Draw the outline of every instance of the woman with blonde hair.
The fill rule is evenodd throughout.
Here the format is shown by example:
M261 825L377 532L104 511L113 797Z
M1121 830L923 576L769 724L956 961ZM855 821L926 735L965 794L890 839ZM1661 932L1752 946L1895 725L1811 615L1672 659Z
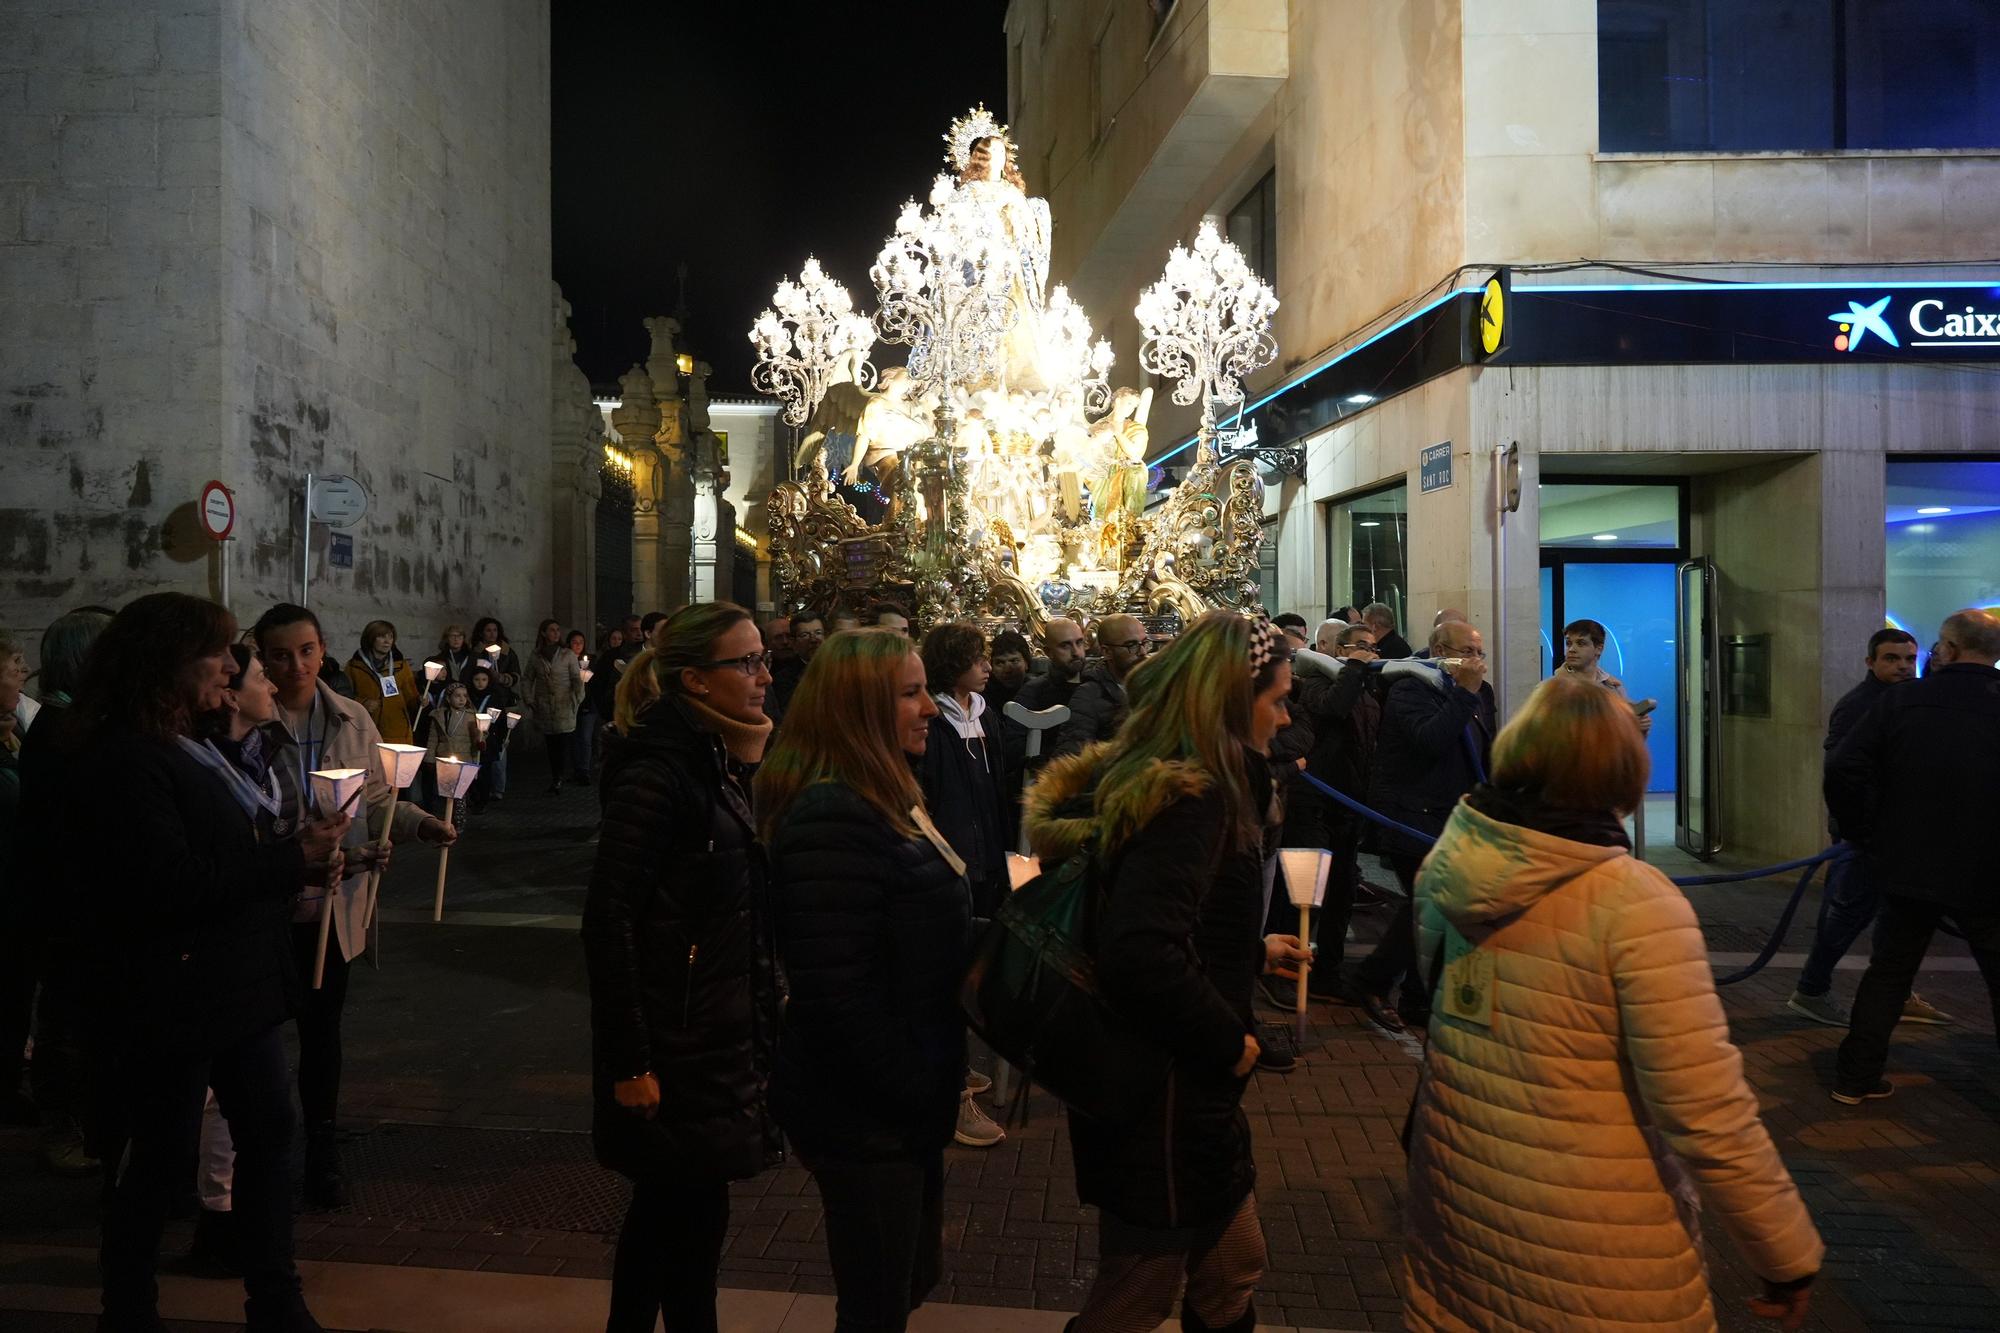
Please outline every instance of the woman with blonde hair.
M1286 720L1292 673L1282 634L1267 622L1217 610L1199 618L1163 652L1140 663L1126 680L1130 713L1115 738L1049 764L1023 806L1032 846L1046 865L1089 851L1105 886L1092 947L1101 995L1128 1023L1171 1055L1170 1073L1149 1110L1133 1124L1107 1124L1071 1112L1069 1124L1079 1198L1101 1210L1099 1274L1072 1329L1080 1333L1148 1333L1169 1317L1183 1279L1182 1327L1189 1331L1254 1329L1254 1291L1264 1272L1265 1244L1256 1207L1250 1131L1239 1102L1260 1051L1251 1014L1255 978L1280 962L1301 963L1305 956L1294 936L1260 937L1264 914L1262 870L1277 814L1265 751Z
M1416 880L1419 962L1438 978L1410 1150L1406 1253L1408 1327L1421 1330L1714 1330L1698 1211L1703 1200L1767 1288L1753 1311L1800 1328L1824 1246L1761 1120L1715 989L1696 913L1662 872L1632 857L1622 821L1644 799L1649 755L1628 704L1592 682L1545 680L1494 742L1492 777L1460 801Z
M821 1192L840 1333L901 1331L942 1271L943 1148L954 1136L965 1077L966 1043L956 997L970 954L970 901L961 858L931 822L911 763L924 755L937 706L928 691L923 660L906 636L872 627L834 634L814 654L787 709L783 731L755 783L760 821L771 856L777 937L791 989L771 1085L771 1106Z
M729 1216L729 1181L752 1177L777 1160L781 1143L765 1109L765 1082L777 1025L777 987L764 900L764 860L752 819L748 779L772 730L761 706L770 681L769 660L749 611L728 602L691 605L666 620L651 649L635 658L619 683L617 728L604 766L598 854L585 905L583 937L591 986L595 1104L592 1138L599 1161L635 1182L615 1254L608 1333L649 1333L662 1315L669 1330L714 1330L717 1273Z

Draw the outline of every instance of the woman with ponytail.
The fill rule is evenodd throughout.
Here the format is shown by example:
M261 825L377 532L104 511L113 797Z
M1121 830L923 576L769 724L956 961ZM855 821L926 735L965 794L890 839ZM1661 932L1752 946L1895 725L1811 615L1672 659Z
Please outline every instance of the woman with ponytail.
M777 982L764 911L764 859L751 810L748 782L772 730L762 710L770 660L750 612L731 603L689 605L660 626L652 648L632 660L617 686L615 728L602 774L600 842L582 924L591 987L596 1156L636 1186L615 1253L608 1333L651 1331L662 1314L669 1330L714 1330L717 1273L729 1216L729 1182L754 1176L778 1159L782 1143L765 1110L765 1088L777 1023Z

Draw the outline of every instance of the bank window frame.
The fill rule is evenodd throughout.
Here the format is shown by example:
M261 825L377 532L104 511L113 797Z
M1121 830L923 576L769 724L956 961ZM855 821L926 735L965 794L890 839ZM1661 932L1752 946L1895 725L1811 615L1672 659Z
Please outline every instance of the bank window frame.
M1793 0L1789 14L1750 14L1735 0L1681 0L1677 9L1627 0L1597 0L1597 100L1599 150L1606 155L1727 156L1754 153L1823 153L1984 152L2000 149L2000 112L1982 109L2000 79L2000 12L1968 1L1950 9L1889 8L1882 0ZM1935 90L1971 81L1980 89L1955 116L1937 109ZM1891 78L1925 57L1933 64L1956 57L1963 67L1957 73L1927 67L1923 77ZM1788 39L1778 20L1789 17L1799 24ZM1717 30L1733 20L1743 26L1735 32Z
M1241 250L1250 268L1271 288L1277 290L1277 209L1276 166L1265 172L1224 212L1222 220L1225 237Z
M1407 633L1408 586L1411 545L1411 487L1407 473L1399 473L1380 481L1322 501L1320 520L1326 551L1323 573L1324 605L1327 612L1351 603L1363 610L1370 601L1383 601L1396 613L1398 629ZM1385 593L1379 588L1370 599L1356 601L1360 593L1352 586L1351 541L1348 548L1351 563L1344 583L1341 578L1342 543L1338 539L1338 522L1341 511L1373 498L1400 490L1404 495L1394 534L1400 547L1402 582Z

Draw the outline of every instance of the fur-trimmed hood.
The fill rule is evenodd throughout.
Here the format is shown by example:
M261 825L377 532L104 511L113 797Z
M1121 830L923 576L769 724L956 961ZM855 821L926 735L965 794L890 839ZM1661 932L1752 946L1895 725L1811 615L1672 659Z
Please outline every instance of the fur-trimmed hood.
M1099 812L1095 807L1095 790L1111 756L1111 743L1098 743L1073 756L1051 760L1023 799L1023 822L1032 852L1050 867L1080 850L1093 833L1104 832L1107 849L1114 849L1174 801L1206 792L1213 781L1204 769L1183 761L1157 760L1150 764L1141 781L1130 784L1111 807Z

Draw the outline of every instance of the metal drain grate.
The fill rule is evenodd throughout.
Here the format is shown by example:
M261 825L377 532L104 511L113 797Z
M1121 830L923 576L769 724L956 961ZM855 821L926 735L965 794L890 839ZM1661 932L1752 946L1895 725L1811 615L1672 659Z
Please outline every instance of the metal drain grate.
M335 1216L389 1219L445 1230L497 1230L536 1229L615 1235L629 1202L629 1184L596 1164L588 1135L385 1123L371 1133L344 1142L342 1153L350 1184L351 1204Z

